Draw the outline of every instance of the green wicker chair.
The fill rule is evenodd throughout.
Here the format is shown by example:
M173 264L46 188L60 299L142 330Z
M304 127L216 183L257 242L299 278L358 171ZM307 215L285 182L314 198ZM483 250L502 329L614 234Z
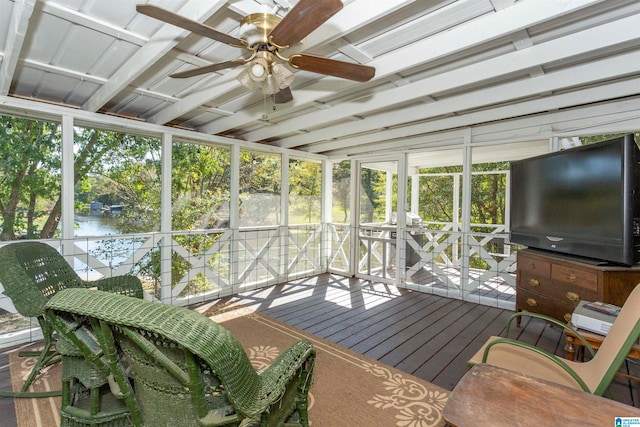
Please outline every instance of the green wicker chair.
M47 304L46 316L59 334L65 336L104 372L110 371L129 410L134 425L153 426L308 426L307 402L315 358L315 350L309 341L302 340L292 345L270 366L260 373L256 372L239 342L222 326L200 314L185 308L128 298L103 292L78 289L67 289L55 295Z
M17 311L24 317L36 317L42 330L44 341L44 350L36 352L21 352L20 356L36 356L37 360L30 374L24 383L20 392L0 391L0 396L13 397L42 397L54 395L60 395L60 391L40 393L32 393L27 390L43 368L60 361L60 355L55 346L51 325L46 322L43 315L46 302L59 291L66 288L94 288L139 298L144 297L141 282L137 277L128 275L106 278L94 281L86 281L81 279L56 249L42 242L27 241L8 244L0 248L0 283L4 289L4 294L11 299Z

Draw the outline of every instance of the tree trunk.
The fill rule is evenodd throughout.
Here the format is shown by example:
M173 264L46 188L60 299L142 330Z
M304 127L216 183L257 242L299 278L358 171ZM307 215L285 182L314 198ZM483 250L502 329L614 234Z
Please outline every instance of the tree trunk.
M61 200L59 196L51 212L48 217L46 222L40 234L40 239L46 239L54 237L55 232L59 223L61 215Z

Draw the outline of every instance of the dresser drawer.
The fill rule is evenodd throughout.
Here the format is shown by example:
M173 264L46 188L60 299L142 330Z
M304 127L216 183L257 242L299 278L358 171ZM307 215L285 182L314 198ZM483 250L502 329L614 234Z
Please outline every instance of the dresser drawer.
M536 292L547 292L551 287L551 279L538 274L533 273L526 271L520 271L519 286L525 289L530 290Z
M542 259L536 257L526 256L520 256L518 259L518 270L522 273L527 273L531 276L538 278L547 278L551 277L551 263Z
M627 268L611 266L603 266L582 262L578 259L560 255L549 254L539 251L525 249L517 252L516 308L546 315L563 322L568 321L579 301L600 301L622 306L627 297L640 280L640 265Z
M557 281L553 281L550 286L545 286L544 293L548 298L556 300L564 304L572 305L575 307L581 301L597 301L601 299L598 293L588 289L586 289L577 285L570 285Z
M519 310L523 310L535 313L542 314L552 317L561 321L568 322L575 307L575 305L568 301L566 303L560 300L548 298L545 296L524 290L518 289L516 297L516 308Z
M598 273L595 271L554 264L555 265L551 265L551 276L553 280L570 285L573 287L578 287L598 294Z

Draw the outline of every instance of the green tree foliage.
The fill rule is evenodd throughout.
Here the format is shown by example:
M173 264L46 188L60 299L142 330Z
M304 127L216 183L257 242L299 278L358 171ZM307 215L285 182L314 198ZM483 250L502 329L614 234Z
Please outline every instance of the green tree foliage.
M115 225L117 229L123 233L158 231L160 219L160 141L155 138L148 138L135 135L89 128L76 128L74 134L75 168L77 201L76 205L86 212L86 202L99 201L109 205L122 205L124 209Z
M53 238L59 219L60 191L60 161L61 143L58 125L53 123L0 116L0 190L1 240L14 240L18 238Z
M302 214L308 223L320 221L321 196L322 184L322 169L320 163L291 159L289 165L289 174L291 214ZM290 217L290 222L303 222L302 219L298 220L294 217Z
M240 172L240 205L241 225L245 226L264 225L280 224L281 166L281 156L245 151L241 151Z
M473 164L471 200L471 224L505 224L505 216L506 175L502 173L492 173L496 171L505 171L509 169L509 162ZM419 172L430 175L420 177L420 215L425 221L444 222L450 222L461 219L461 212L453 212L454 187L455 183L454 176L461 176L462 171L460 166L447 167L424 169ZM459 193L461 198L461 188L459 188ZM461 186L461 179L457 184ZM461 206L461 199L457 205Z
M334 165L333 170L333 201L334 207L337 207L344 215L341 222L345 223L348 222L348 218L350 205L351 171L351 162L347 160L348 161L343 161ZM335 217L332 221L336 221Z
M386 173L378 170L371 169L366 167L362 167L360 175L361 179L360 198L360 220L363 224L385 219L380 216L380 212L385 206L384 201L385 193Z
M443 222L452 222L454 219L453 205L454 191L454 174L461 174L461 167L455 166L453 167L443 167L423 169L418 172L421 174L433 174L429 176L421 176L419 180L419 200L420 198L419 214L424 221Z
M56 235L61 215L61 138L58 124L10 117L0 117L0 155L1 159L0 200L0 214L2 218L2 240L11 240L19 238L50 238ZM122 204L129 207L118 224L123 231L149 231L157 228L159 211L159 144L158 140L119 133L87 128L74 128L74 170L73 181L76 187L76 208L81 211L93 200L104 200L114 204ZM11 132L7 132L10 123Z
M632 132L622 132L624 133L608 134L599 135L584 137L579 138L582 144L585 145L603 141L621 136L625 135ZM640 143L640 131L635 131L637 132L633 132L636 143Z
M183 143L177 143L173 145L172 174L172 229L177 230L208 229L228 226L229 216L230 184L230 175L231 167L230 150L224 148L212 147Z
M506 198L506 174L502 173L492 173L498 171L505 171L509 170L509 162L501 162L499 163L489 163L473 165L473 171L478 173L472 175L471 208L471 224L485 224L498 225L505 224L506 220L505 216ZM491 229L486 229L485 232L491 232Z

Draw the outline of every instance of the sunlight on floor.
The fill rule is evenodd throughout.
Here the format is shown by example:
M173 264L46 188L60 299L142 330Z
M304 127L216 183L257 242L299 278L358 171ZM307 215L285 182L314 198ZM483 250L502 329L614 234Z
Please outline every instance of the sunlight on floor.
M365 304L365 309L368 310L387 302L401 295L397 287L391 285L380 283L372 283L366 286L363 286L363 294L365 294L364 302ZM366 294L376 295L377 298L372 299L368 300L366 297Z
M277 300L273 300L269 306L269 308L273 308L290 303L294 300L304 299L312 296L314 292L313 288L303 290L299 290L289 296L291 297L286 297L278 298Z
M333 288L331 295L324 296L326 301L330 301L334 303L339 306L351 309L353 306L353 302L350 297L351 293L349 289L337 289Z

